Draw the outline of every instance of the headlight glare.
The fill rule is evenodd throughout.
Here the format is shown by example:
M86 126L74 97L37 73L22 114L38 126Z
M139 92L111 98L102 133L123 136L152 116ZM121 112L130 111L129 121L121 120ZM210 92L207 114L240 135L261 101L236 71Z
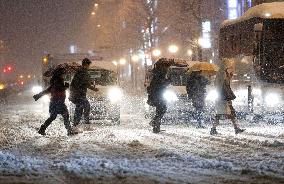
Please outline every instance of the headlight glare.
M123 95L121 89L118 88L118 87L115 87L111 88L108 92L108 97L111 102L111 103L115 103L119 102L122 98Z
M37 94L43 91L43 90L42 86L33 86L32 89L31 89L33 94Z
M168 102L170 103L173 102L177 101L178 99L177 95L172 91L170 90L166 90L163 94L163 98Z
M278 94L274 93L270 93L266 95L265 98L265 102L268 106L273 107L280 103L280 96Z
M206 97L205 100L214 102L219 98L219 94L218 94L217 90L212 90L208 92Z

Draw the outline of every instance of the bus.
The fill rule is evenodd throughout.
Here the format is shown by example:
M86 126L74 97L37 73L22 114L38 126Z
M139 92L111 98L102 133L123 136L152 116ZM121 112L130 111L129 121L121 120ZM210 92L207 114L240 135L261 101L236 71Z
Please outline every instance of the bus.
M271 3L264 3L251 8L240 17L233 20L226 20L221 24L219 39L219 57L221 62L221 66L227 65L231 65L235 72L232 82L232 87L236 93L237 99L235 100L236 106L241 111L246 111L250 113L261 115L267 114L282 113L281 108L283 107L284 75L284 2L275 2Z

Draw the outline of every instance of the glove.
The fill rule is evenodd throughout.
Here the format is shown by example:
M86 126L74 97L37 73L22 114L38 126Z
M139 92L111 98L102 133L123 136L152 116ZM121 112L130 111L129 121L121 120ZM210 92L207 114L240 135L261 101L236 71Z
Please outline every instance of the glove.
M70 88L68 87L70 86L68 82L65 82L64 85L66 88Z
M34 100L36 101L42 96L39 94L37 94L33 96Z

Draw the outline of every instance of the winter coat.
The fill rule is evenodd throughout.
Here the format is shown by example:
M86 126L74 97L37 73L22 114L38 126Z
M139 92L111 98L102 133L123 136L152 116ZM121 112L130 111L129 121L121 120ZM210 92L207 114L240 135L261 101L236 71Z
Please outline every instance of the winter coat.
M88 87L89 89L92 85L92 81L87 69L83 68L80 68L75 74L72 80L70 88L70 98L76 99L79 98L86 97L87 89Z
M187 90L188 97L192 99L196 99L196 98L201 100L205 97L206 89L206 85L210 84L210 82L207 78L200 74L194 72L190 74L187 80L186 90Z
M65 94L66 89L70 86L67 84L65 86L64 81L64 80L61 76L53 75L50 81L50 86L42 93L50 93L51 95L51 101L64 101L66 97L66 92Z
M167 79L167 68L161 67L163 68L154 68L152 72L153 76L149 86L147 87L148 97L148 104L153 106L157 106L161 103L165 103L163 97L163 93L166 88L170 83L170 81L171 80Z
M220 96L221 100L223 100L230 101L235 99L236 97L234 93L231 88L230 83L230 79L229 77L225 75L225 77L222 85L220 89Z

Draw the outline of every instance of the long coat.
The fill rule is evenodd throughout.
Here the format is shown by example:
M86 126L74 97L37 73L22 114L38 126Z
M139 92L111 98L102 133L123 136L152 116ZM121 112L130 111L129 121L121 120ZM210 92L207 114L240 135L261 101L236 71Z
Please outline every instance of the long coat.
M163 93L166 88L170 83L170 81L171 80L167 79L167 68L163 67L158 67L160 68L154 68L152 72L153 76L153 77L150 83L149 87L147 87L148 97L148 104L152 106L158 106L162 104L164 105L166 103L164 99L163 98Z

